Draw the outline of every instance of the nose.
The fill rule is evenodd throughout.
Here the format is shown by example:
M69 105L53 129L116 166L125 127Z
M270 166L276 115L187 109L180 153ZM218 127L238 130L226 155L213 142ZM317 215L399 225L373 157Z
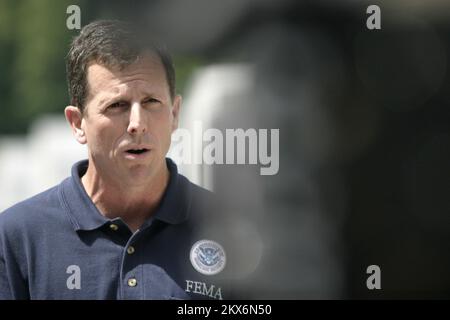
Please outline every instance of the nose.
M146 132L147 130L147 125L145 119L144 111L140 104L141 103L134 103L131 107L130 109L129 122L127 130L128 133L134 135L142 134Z

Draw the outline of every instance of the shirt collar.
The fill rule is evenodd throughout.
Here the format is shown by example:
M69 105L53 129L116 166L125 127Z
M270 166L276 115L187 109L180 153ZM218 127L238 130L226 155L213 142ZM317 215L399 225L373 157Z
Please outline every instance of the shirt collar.
M60 194L61 200L65 208L76 231L81 230L93 230L111 222L113 220L103 217L86 192L81 182L81 178L86 172L88 165L88 160L82 160L73 165L71 172L71 177L62 182L60 190ZM179 224L187 219L189 210L191 203L191 189L190 182L183 176L179 174L175 163L170 159L166 157L166 161L170 174L169 182L161 201L151 219L157 219L170 224ZM149 223L145 222L144 226Z

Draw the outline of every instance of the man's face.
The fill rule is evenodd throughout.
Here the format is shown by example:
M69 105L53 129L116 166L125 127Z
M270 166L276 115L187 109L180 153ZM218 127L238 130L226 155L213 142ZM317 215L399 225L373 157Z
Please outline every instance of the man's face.
M159 58L151 55L147 56L121 70L114 68L109 68L97 63L91 63L88 67L87 73L88 93L85 108L81 123L81 129L84 133L92 164L101 175L135 185L147 183L166 170L165 157L170 146L172 132L177 128L180 99L178 95L172 102L164 68Z

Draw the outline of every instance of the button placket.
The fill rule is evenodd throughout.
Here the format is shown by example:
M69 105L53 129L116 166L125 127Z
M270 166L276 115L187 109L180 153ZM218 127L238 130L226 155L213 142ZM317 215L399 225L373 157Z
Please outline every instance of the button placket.
M137 240L139 237L140 231L136 231L128 240L123 249L122 263L123 263L122 269L123 289L123 299L139 299L143 298L144 290L143 286L145 282L143 278L143 268L142 264L138 263L140 259L135 245Z

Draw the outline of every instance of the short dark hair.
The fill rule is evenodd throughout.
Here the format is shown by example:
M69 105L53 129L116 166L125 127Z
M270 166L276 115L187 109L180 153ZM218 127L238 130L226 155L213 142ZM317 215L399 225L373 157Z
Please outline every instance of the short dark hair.
M100 20L91 23L82 28L78 36L73 39L66 60L66 67L69 95L71 104L79 108L83 112L86 98L88 94L87 71L87 67L90 62L94 61L109 67L117 67L122 69L138 60L140 56L147 51L154 53L160 58L164 68L168 84L171 97L173 99L175 95L175 72L171 56L165 48L147 35L143 37L142 29L122 21L112 20Z

